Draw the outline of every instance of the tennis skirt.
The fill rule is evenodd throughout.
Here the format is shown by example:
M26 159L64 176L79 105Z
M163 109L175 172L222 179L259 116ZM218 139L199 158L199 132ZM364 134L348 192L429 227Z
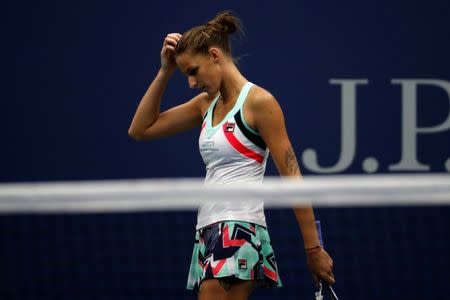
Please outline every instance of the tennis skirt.
M257 287L280 287L282 286L274 254L267 229L262 226L246 222L232 221L223 221L201 229L196 231L193 252L187 284L187 289L198 291L203 280L217 278L237 278L243 280L254 280Z

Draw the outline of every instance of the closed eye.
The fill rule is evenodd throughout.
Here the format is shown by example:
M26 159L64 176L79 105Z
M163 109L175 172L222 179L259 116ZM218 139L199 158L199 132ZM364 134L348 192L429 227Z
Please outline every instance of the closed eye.
M197 75L199 67L197 67L199 66L195 67L191 69L188 70L187 75L189 76L193 76Z

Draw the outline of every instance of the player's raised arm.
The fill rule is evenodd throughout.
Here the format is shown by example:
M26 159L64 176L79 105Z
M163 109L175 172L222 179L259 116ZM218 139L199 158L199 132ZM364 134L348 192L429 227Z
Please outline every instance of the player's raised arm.
M148 89L142 98L138 106L128 131L129 136L137 140L142 140L159 138L174 134L194 127L201 124L202 120L201 103L206 94L201 94L187 102L172 108L160 114L160 107L161 99L166 88L169 80L177 67L175 59L175 51L177 44L181 37L180 33L171 33L166 36L164 40L160 55L161 59L161 67Z

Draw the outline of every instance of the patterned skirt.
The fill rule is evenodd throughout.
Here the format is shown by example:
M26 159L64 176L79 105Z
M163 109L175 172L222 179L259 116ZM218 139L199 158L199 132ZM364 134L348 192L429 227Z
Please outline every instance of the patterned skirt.
M190 268L187 285L187 289L198 291L203 280L207 279L232 277L244 280L254 280L257 287L269 287L273 286L282 287L274 254L267 229L259 225L245 222L231 221L223 221L201 229L196 231L195 242Z

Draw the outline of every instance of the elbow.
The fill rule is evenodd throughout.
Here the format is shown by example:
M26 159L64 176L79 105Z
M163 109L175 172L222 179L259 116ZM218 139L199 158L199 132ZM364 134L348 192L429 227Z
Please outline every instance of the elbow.
M137 130L131 126L128 130L128 136L136 141L143 141L155 139L156 138L153 133L152 135L151 133L144 130Z
M128 130L128 136L133 139L137 141L141 141L144 140L143 134L138 131L132 127L131 126Z

